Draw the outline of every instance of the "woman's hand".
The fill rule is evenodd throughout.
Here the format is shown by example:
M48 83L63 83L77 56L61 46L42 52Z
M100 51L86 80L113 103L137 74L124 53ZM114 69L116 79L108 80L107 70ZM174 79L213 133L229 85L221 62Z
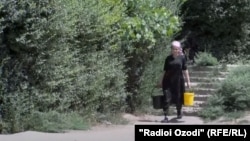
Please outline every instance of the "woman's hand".
M163 83L159 82L156 84L156 88L162 88L162 84Z
M156 83L156 88L162 88L162 84L163 78L165 74L165 71L164 71L161 76L157 84Z

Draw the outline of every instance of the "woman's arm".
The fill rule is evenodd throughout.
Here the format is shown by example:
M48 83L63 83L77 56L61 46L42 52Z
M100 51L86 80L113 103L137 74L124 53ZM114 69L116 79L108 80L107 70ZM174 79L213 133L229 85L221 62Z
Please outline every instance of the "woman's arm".
M168 64L169 60L169 58L168 56L165 60L164 64L163 71L156 85L156 87L161 88L162 88L163 84L162 84L165 74L166 70L167 72L169 68Z
M182 66L182 72L184 76L185 80L187 84L187 87L190 88L191 88L190 84L190 80L188 68L187 67L186 59L183 55L183 57L182 60L183 58L182 63L183 63Z
M185 79L187 83L187 87L190 88L191 88L190 83L190 79L188 70L186 69L187 70L183 70L183 72Z
M165 73L165 71L163 71L162 75L160 77L160 79L159 79L156 87L161 88L162 88L162 83Z

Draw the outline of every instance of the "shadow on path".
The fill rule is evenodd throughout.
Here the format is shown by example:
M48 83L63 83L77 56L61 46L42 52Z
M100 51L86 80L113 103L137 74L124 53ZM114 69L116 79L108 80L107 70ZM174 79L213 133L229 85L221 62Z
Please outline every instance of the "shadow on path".
M175 116L175 118L171 118L168 122L169 123L184 123L185 121L181 119L177 119ZM147 119L144 119L140 120L137 121L141 122L154 122L161 123L161 120L153 120Z

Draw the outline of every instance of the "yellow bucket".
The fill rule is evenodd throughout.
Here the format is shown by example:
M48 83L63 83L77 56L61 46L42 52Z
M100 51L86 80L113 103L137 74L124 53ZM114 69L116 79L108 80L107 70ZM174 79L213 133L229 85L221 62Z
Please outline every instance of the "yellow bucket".
M185 92L184 95L184 105L187 106L193 106L194 102L194 92Z

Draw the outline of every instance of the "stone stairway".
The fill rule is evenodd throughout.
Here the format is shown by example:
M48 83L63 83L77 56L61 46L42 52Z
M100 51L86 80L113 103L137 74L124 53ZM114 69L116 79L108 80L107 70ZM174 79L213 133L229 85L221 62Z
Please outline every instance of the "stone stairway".
M183 109L183 114L187 116L193 116L197 115L197 112L202 109L205 105L208 98L214 94L215 94L218 87L222 80L223 81L225 79L228 74L229 70L234 66L225 66L227 67L222 66L204 67L193 66L189 66L188 68L190 77L191 85L191 87L195 94L194 101L194 105L192 106L184 106ZM171 107L171 108L174 114L176 113L175 106Z

